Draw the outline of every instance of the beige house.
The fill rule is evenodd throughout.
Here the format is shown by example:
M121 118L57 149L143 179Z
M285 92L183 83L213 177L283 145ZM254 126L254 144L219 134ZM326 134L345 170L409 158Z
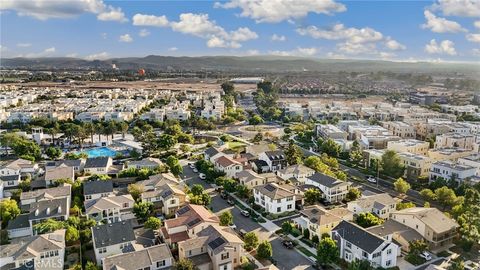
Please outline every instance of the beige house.
M241 184L246 186L247 188L252 189L256 186L266 184L268 180L264 177L258 174L252 170L244 170L237 173L236 173L235 177L239 182Z
M457 159L469 156L474 153L473 152L473 151L468 149L460 148L440 148L436 149L430 149L428 152L428 157L432 159L432 162L449 160L452 161L456 161Z
M435 208L429 208L415 207L393 212L390 218L413 229L419 233L428 243L431 249L446 249L452 244L453 240L457 235L457 229L459 226L454 220L448 217L439 210Z
M294 219L293 218L293 222L303 230L310 230L310 237L311 239L315 234L320 240L323 233L330 233L332 229L338 225L342 220L353 221L353 213L345 208L335 208L328 210L321 207L317 205L306 206L300 213L300 216Z
M243 242L231 228L217 225L210 225L199 232L192 238L178 243L179 257L180 259L187 258L193 261L194 264L201 270L233 270L241 265L241 257L244 255Z
M133 212L133 207L135 202L130 194L124 195L107 197L103 197L95 201L95 200L90 201L85 204L86 212L87 217L99 221L117 222L134 218Z
M347 206L348 210L352 212L357 215L361 213L372 213L379 217L383 219L388 219L391 212L395 211L396 207L397 201L388 194L386 193L377 194L368 196L364 196L354 201L348 202Z
M405 167L404 177L408 179L416 179L420 177L428 177L432 165L432 161L429 157L421 155L409 153L400 153L398 154L403 163Z
M277 171L277 175L284 180L289 180L300 183L305 183L306 178L313 175L316 171L306 166L301 164L296 164L298 165L292 165L285 168Z
M182 190L180 186L176 186L171 184L165 184L161 186L156 186L154 190L145 191L141 195L141 200L147 202L153 203L155 208L159 210L163 214L168 216L174 214L179 208L185 204L187 198L186 193Z
M74 167L67 166L63 164L59 166L54 168L48 169L45 172L45 176L44 176L47 187L54 184L56 180L64 179L68 179L74 181L75 177Z
M414 139L401 139L403 140L393 141L389 141L387 145L387 150L392 150L398 153L405 152L421 155L427 155L429 148L429 143L427 142Z

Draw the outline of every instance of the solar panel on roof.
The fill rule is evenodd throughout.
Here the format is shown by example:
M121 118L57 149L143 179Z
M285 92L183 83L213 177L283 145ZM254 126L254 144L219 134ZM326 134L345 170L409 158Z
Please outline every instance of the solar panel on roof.
M217 238L208 244L210 247L210 248L214 250L215 249L225 243L225 240L223 238L219 237Z
M195 219L187 223L187 226L190 227L200 222L200 219L199 218L195 218Z
M163 197L167 197L171 195L172 194L174 193L170 190L168 190L164 192L166 193L163 194Z
M270 185L266 185L265 188L267 191L273 192L275 189L276 188Z
M318 213L318 210L316 209L312 209L311 212L312 213L314 214Z
M187 206L184 207L179 209L177 212L178 215L182 215L188 212L189 211L189 207Z

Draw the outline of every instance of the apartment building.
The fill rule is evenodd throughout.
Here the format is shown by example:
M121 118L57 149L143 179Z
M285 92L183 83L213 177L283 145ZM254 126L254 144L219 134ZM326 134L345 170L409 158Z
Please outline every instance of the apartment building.
M405 171L404 176L405 178L414 180L420 177L428 177L429 175L432 164L432 159L426 156L416 154L408 153L398 153L399 156L403 163L405 167Z
M470 166L476 168L475 176L480 176L480 154L478 153L468 156L464 157L458 159L458 164Z
M317 137L320 137L326 139L336 139L347 140L348 134L348 133L342 130L336 126L331 124L319 124L321 125L316 125L316 133Z
M460 184L468 179L476 176L477 168L469 165L462 165L457 162L447 161L438 161L433 163L431 168L430 175L430 181L434 181L440 178L450 181L452 180L456 181Z
M429 143L427 142L414 139L404 139L396 141L391 141L387 143L387 148L388 150L392 150L398 153L406 152L409 153L420 155L427 155L429 148Z
M383 121L382 126L389 130L393 135L400 137L403 139L411 139L416 138L416 133L415 128L414 126L401 121L387 121L389 122L384 122Z
M469 156L473 154L473 152L471 149L457 148L438 148L436 149L430 149L428 152L428 157L432 159L433 162L438 161L444 161L448 160L451 161L455 161L461 158Z
M435 148L454 148L474 149L475 140L475 136L471 134L451 133L445 133L447 134L443 134L436 136L435 144Z

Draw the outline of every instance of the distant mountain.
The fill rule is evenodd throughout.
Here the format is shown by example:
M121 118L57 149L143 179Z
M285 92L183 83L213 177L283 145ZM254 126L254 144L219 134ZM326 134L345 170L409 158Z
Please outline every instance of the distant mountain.
M105 60L96 60L90 61L77 58L58 57L46 58L6 58L0 59L0 67L5 68L44 70L62 70L85 69L91 70L102 69L111 69L113 63L120 69L127 70L143 68L149 70L201 70L224 71L263 72L312 71L357 71L362 72L377 71L410 72L455 72L477 74L480 69L480 65L476 64L451 63L409 62L397 62L370 60L345 60L271 56L247 56L243 57L227 56L180 57L150 55L145 57L114 58Z

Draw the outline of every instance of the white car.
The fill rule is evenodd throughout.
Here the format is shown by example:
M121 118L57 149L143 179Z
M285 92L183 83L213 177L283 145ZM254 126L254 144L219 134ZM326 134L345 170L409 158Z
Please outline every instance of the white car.
M426 259L424 260L428 261L432 260L432 258L431 254L426 251L423 252L419 255L420 257Z
M372 183L376 183L378 181L374 178L376 177L370 176L367 178L367 181Z
M189 163L189 167L192 169L196 168L195 167L195 164L193 163Z
M199 176L200 179L205 180L206 179L206 175L204 173L200 173Z
M198 171L198 169L197 168L193 168L193 172L197 173Z
M230 227L230 228L234 230L238 229L237 228L235 224L232 224L228 226Z

